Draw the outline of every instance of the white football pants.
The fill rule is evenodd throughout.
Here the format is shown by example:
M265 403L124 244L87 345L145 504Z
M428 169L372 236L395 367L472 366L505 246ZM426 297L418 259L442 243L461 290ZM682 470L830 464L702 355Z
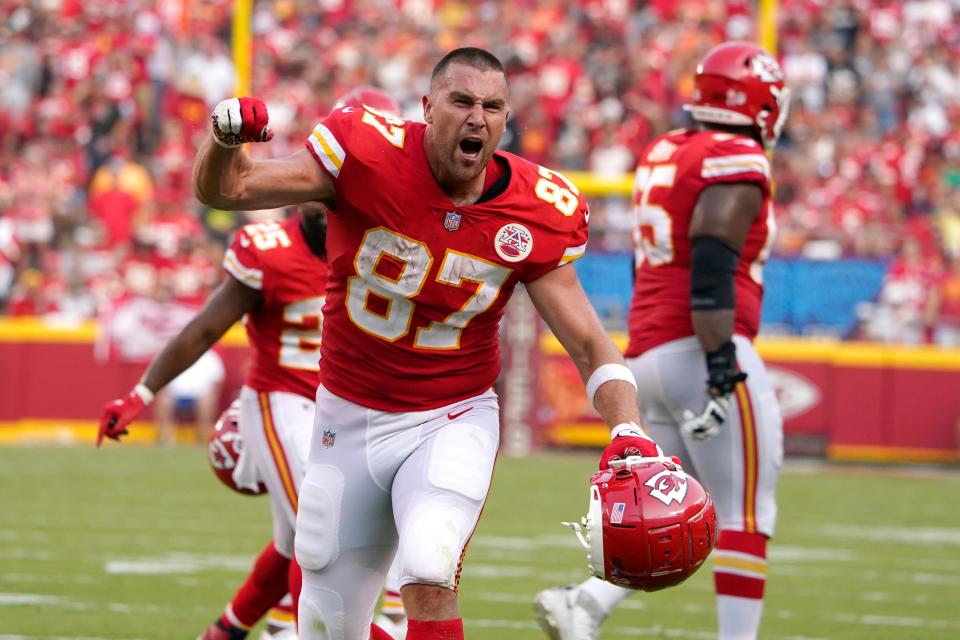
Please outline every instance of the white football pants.
M695 336L668 342L627 361L637 380L641 415L651 435L667 454L679 456L685 468L703 484L714 500L720 529L760 533L772 538L776 519L775 488L783 458L783 422L776 396L765 367L751 342L743 336L734 336L738 365L748 376L745 385L739 385L727 405L727 417L717 436L705 441L696 441L684 435L679 428L685 409L699 415L707 403L707 372L704 354Z
M315 408L314 402L297 394L285 392L259 392L244 385L240 394L239 429L243 439L244 457L249 455L253 461L259 478L267 487L272 511L274 543L279 553L289 558L293 555L295 526L299 492L305 473ZM246 465L242 458L234 477L236 482Z
M320 386L317 393L316 419L307 472L301 491L295 548L303 573L303 586L299 606L299 631L301 640L367 640L376 600L395 553L401 587L410 584L429 584L456 590L463 554L479 518L490 486L499 440L499 406L492 390L473 398L430 411L394 413L369 409L336 396Z

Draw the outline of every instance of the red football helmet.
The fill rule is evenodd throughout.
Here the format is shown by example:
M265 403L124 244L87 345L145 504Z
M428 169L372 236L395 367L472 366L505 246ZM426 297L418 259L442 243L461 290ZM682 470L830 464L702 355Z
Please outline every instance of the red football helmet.
M211 468L218 479L226 486L236 492L246 495L260 495L267 492L266 486L260 482L256 491L249 487L241 487L237 485L233 477L233 472L237 465L243 448L243 439L238 428L239 401L235 400L221 415L210 434L208 441L208 460Z
M727 42L715 47L708 52L697 67L692 104L684 106L696 121L738 126L750 126L757 132L766 148L772 148L779 137L787 117L789 106L789 90L784 83L784 74L777 60L759 45L741 42Z
M591 479L589 511L580 524L569 523L588 552L588 564L591 574L616 585L646 591L654 591L679 584L696 572L716 545L718 531L715 508L711 498L701 485L670 458L632 456L624 460L611 461L611 468L596 472Z
M335 104L335 109L346 107L361 107L364 105L385 113L392 115L399 115L401 110L400 106L396 100L387 93L377 88L370 86L360 86L339 98Z

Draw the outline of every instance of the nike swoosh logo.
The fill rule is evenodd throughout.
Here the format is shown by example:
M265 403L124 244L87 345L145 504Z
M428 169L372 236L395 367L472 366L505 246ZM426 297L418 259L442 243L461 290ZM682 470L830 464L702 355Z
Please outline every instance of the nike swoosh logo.
M448 420L454 420L459 417L470 411L473 407L467 407L467 408L457 413L453 413L451 412L447 414Z

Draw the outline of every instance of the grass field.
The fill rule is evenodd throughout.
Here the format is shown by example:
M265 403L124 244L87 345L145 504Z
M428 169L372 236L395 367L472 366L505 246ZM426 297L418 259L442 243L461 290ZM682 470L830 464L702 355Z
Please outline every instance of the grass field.
M200 447L163 450L125 445L104 448L0 448L0 639L192 639L216 616L271 533L267 500L236 496L221 488L208 470ZM792 464L784 474L780 488L781 513L778 535L770 549L771 568L762 638L777 640L944 640L960 638L960 473ZM571 454L500 460L491 499L467 556L460 593L468 638L475 640L543 638L533 620L530 600L540 588L585 577L585 556L559 521L580 516L586 507L586 483L595 457ZM714 623L710 572L707 568L679 588L631 598L608 619L602 638L712 638Z

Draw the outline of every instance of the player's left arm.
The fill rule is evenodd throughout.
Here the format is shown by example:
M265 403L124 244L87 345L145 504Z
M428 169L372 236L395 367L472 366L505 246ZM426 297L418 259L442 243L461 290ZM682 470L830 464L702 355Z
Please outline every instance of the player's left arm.
M760 213L764 194L758 185L750 183L709 185L701 194L693 211L689 232L692 247L691 266L691 305L693 326L703 349L709 353L719 348L732 338L735 316L735 291L734 280L740 254L751 225Z
M764 195L760 185L753 183L730 183L708 186L700 195L693 212L689 232L692 249L691 258L691 320L696 335L705 354L708 373L708 393L713 398L724 398L733 392L737 384L746 380L746 374L739 370L736 359L736 349L732 340L736 312L735 281L740 255L751 225L760 213ZM726 416L725 403L711 400L701 415L686 414L683 430L695 439L704 440L716 435Z
M604 453L600 463L601 468L605 468L610 460L631 455L662 456L662 452L650 438L641 425L634 377L624 363L621 353L606 332L582 286L572 265L568 264L554 269L525 285L535 307L572 359L587 387L587 394L606 423L612 427L611 437L613 442Z

